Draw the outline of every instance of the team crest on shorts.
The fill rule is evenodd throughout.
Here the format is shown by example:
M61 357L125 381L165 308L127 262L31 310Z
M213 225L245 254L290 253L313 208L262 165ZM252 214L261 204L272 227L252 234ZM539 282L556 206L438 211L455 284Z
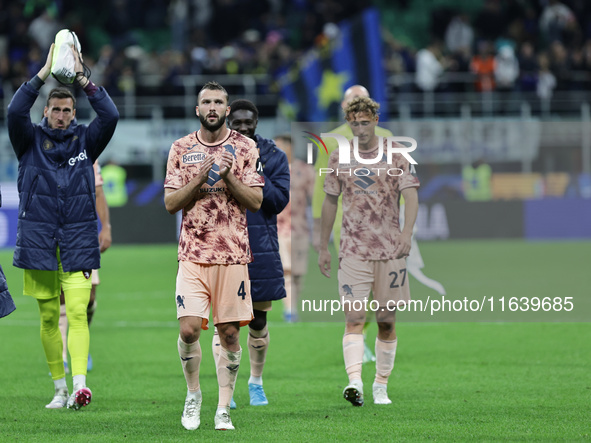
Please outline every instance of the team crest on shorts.
M180 308L181 307L184 309L186 309L184 303L185 297L180 295L177 295L177 299L176 299L178 307Z
M83 270L82 272L85 278L88 279L91 277L92 271L93 270Z

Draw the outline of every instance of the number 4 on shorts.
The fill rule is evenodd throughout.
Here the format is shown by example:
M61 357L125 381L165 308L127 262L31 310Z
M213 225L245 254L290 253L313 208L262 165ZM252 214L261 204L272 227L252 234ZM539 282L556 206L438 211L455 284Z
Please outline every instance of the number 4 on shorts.
M238 291L237 295L242 298L243 301L245 298L246 293L245 289L245 285L244 281L242 281L238 290Z

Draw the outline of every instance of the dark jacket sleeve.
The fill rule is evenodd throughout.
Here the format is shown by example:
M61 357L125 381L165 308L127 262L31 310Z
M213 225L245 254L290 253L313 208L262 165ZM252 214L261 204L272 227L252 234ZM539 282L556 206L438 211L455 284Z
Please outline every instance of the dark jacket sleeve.
M289 201L290 179L289 165L286 154L276 147L273 164L264 169L269 172L264 172L265 182L263 189L263 199L261 209L268 214L279 214L287 205Z
M104 88L100 87L98 91L93 96L89 96L88 99L92 107L98 116L89 124L86 135L86 145L89 151L93 163L104 150L112 137L119 119L119 113L114 103Z
M20 158L34 142L35 138L35 130L30 118L30 111L40 92L29 84L29 82L25 82L15 93L8 107L7 117L7 121L9 136L12 146L17 158Z

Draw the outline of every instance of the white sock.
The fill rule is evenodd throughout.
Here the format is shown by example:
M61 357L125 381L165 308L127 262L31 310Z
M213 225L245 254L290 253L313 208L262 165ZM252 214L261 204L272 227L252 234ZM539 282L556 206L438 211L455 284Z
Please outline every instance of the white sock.
M262 330L254 330L250 328L247 340L250 360L250 376L249 383L253 383L262 385L262 377L270 340L269 332L266 325Z
M361 380L362 366L362 362L364 350L364 344L363 335L354 333L345 333L343 337L343 350L345 367L350 383L351 383L355 380Z
M189 391L195 392L199 391L200 387L199 377L200 365L202 358L202 353L199 340L192 343L185 343L179 335L177 342L177 347L181 361L181 363Z
M56 391L59 390L67 390L66 378L65 377L57 380L54 380L54 384Z
M222 346L220 350L220 354L216 363L219 393L218 409L228 410L233 394L237 375L239 369L242 351L240 348L238 351L233 352L226 349Z
M227 409L226 408L222 408L218 407L216 410L216 415L220 414L224 412L227 413Z
M393 369L394 365L397 346L397 339L388 341L386 340L382 340L378 337L376 337L375 345L376 363L376 371L375 382L386 386L389 377Z
M193 391L187 390L187 398L192 398L196 400L198 400L202 398L202 394L200 389Z
M86 387L86 375L79 374L81 375L74 375L73 378L74 391L75 391L84 387Z

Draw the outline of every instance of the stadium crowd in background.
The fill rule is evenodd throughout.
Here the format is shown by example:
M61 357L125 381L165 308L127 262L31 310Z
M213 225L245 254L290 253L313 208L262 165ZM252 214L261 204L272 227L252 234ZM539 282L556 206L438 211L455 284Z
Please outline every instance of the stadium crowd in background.
M83 47L90 49L86 58L96 80L105 84L108 91L115 96L124 94L130 87L139 93L182 94L183 90L174 80L180 74L209 74L269 73L292 60L313 44L325 23L338 21L369 6L370 2L324 0L319 2L245 1L228 0L221 2L202 0L183 0L160 2L125 0L112 0L98 13L86 10L76 2L32 0L26 2L3 2L0 17L0 77L15 88L33 73L45 57L37 36L53 36L60 29L66 27L77 33Z
M590 23L591 8L588 2L568 1L562 3L556 0L520 2L514 1L485 0L481 10L472 18L463 12L441 17L447 18L447 26L434 26L432 44L418 52L416 59L405 57L402 70L412 71L412 62L415 61L417 87L421 90L441 90L456 91L475 90L481 92L496 91L536 91L541 98L551 96L553 89L561 91L581 89L582 82L591 80L591 27ZM459 73L472 73L475 77L473 84L439 82L440 74L444 71ZM555 81L547 80L550 75Z
M140 96L181 95L185 92L178 76L196 74L274 74L281 67L296 61L311 47L321 48L334 36L335 24L372 5L384 12L395 7L399 17L413 8L413 2L408 0L386 1L297 1L179 0L163 2L132 0L111 0L98 13L84 9L83 5L72 1L33 0L12 2L0 0L0 93L9 96L21 83L34 75L43 63L45 47L39 43L50 40L57 30L66 27L76 32L87 52L86 59L97 82L103 84L113 97L131 93ZM399 89L414 91L488 91L492 90L536 92L540 98L551 97L553 91L577 90L588 85L591 71L591 3L577 0L482 0L480 8L467 12L450 0L447 6L432 11L428 33L433 41L427 46L412 40L395 38L396 19L383 22L384 64L388 74L416 74L417 82L404 82ZM475 78L461 81L438 76L440 72L470 74ZM268 89L273 81L269 78L262 87Z

